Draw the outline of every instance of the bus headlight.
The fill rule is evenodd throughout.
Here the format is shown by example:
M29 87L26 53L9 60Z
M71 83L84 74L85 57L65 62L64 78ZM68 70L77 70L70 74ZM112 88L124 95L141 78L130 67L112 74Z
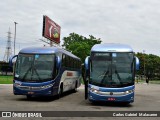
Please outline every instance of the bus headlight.
M41 86L42 89L46 89L52 87L53 85L54 84L51 84L47 85Z
M97 95L100 91L98 89L92 88L89 90L94 93L97 93Z
M21 82L17 82L17 81L12 85L16 87L22 86L21 85L22 83Z
M17 83L12 84L16 87L18 87L22 85L18 83Z
M129 94L134 92L134 89L132 90L125 91L125 94Z

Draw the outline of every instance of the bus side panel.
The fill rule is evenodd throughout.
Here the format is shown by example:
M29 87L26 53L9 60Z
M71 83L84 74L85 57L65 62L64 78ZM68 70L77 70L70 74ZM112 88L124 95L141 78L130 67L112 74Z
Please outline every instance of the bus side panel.
M57 81L57 85L59 85L59 89L62 82L63 84L63 92L74 89L75 88L76 80L77 82L77 87L79 87L81 83L80 81L81 73L80 75L80 70L72 69L70 69L62 67L58 76L60 77L60 80ZM57 93L58 95L58 90Z

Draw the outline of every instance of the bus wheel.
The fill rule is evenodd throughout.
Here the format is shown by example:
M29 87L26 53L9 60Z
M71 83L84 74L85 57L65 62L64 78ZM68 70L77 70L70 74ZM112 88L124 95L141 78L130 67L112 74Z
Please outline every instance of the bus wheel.
M62 85L61 83L60 88L58 95L58 99L59 98L62 96L63 92L63 83Z
M130 102L123 102L122 104L125 106L129 106L130 104Z
M26 95L27 99L31 99L33 97L30 95Z

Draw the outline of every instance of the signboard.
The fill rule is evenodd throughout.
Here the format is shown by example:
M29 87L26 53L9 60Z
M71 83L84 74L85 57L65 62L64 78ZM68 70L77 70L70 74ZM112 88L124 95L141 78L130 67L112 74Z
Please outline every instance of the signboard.
M42 35L46 38L58 44L60 43L60 31L61 27L48 17L47 16L43 16L43 30Z

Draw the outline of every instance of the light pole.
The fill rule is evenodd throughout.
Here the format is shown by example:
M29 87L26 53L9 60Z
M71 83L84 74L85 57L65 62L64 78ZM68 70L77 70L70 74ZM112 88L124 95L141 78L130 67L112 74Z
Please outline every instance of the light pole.
M143 67L144 65L144 78L145 76L145 50L143 50L143 55L144 63Z
M14 56L15 54L15 47L16 35L16 24L19 24L17 22L13 22L15 23L15 28L14 41Z

